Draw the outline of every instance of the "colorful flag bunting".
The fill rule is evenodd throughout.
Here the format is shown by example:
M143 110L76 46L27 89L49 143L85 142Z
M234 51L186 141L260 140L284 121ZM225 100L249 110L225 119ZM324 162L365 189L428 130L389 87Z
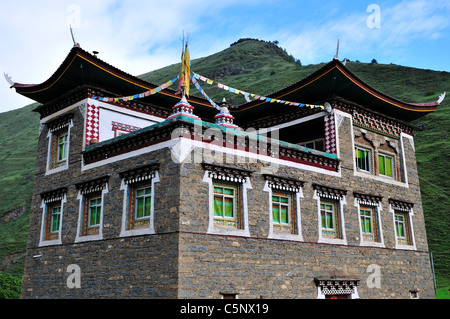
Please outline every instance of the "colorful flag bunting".
M217 82L217 87L233 93L239 94L239 93L244 95L247 102L249 102L249 97L251 97L255 100L259 100L264 101L271 103L276 103L294 106L305 107L303 106L314 108L319 108L324 109L324 105L312 105L300 103L297 103L289 101L273 99L267 97L261 96L251 93L246 92L235 88L230 87L221 83L214 81L211 79L193 72L193 77L207 83L207 84L212 85Z
M111 102L113 101L118 102L122 100L123 101L129 101L149 96L157 93L165 89L170 86L177 81L179 77L178 76L171 80L170 80L156 88L147 91L142 93L136 94L131 96L121 97L114 97L112 98L95 96L91 97L92 99L101 101L106 102Z

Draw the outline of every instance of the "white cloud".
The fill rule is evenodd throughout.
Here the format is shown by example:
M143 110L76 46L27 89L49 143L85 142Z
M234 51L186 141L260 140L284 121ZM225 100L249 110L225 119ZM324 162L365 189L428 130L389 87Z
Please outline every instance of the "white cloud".
M394 59L404 54L411 42L426 38L441 40L448 36L450 3L438 1L404 1L389 7L381 2L381 26L378 30L368 28L366 21L369 14L362 5L359 13L353 6L349 12L344 12L337 2L323 8L315 7L315 17L322 15L319 19L311 19L311 10L300 11L306 4L287 4L276 1L248 0L244 3L238 0L220 1L199 0L183 1L90 0L40 1L22 0L3 2L0 14L0 27L2 46L0 53L0 72L8 72L14 81L25 83L39 83L49 78L66 56L73 44L68 25L72 23L76 41L87 51L97 50L101 59L129 73L136 75L179 62L180 57L182 32L190 33L191 58L202 57L222 50L241 37L252 37L267 40L279 40L281 46L305 64L331 61L334 55L338 38L340 42L339 56L354 60L369 56L374 57L382 56ZM15 93L4 80L0 78L0 112L23 106L32 102ZM283 16L276 16L274 12L286 15L286 23Z
M380 5L381 23L380 28L370 28L366 22L371 13L363 10L323 22L319 21L314 23L300 23L297 28L288 28L280 30L275 36L280 39L280 44L296 57L300 58L303 64L331 61L335 53L336 45L338 38L340 42L339 58L361 59L367 55L377 55L394 59L399 58L415 41L424 39L431 40L448 39L448 33L450 10L450 4L442 4L442 2L424 1L419 1L404 1L392 7ZM296 33L289 30L296 29Z

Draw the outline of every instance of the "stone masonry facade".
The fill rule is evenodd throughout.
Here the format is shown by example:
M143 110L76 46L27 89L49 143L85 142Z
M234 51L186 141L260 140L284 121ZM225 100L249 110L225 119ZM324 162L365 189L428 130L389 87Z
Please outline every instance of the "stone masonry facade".
M334 171L315 167L301 169L284 161L273 160L277 165L271 176L297 181L301 191L296 204L299 212L297 237L271 237L269 193L263 168L268 164L260 160L251 162L248 158L230 163L212 163L217 166L241 171L246 184L242 215L245 232L211 231L211 192L204 161L187 160L175 162L168 137L146 144L147 150L131 157L139 148L139 142L128 151L121 150L97 162L85 162L88 154L116 145L118 141L137 140L146 132L140 131L84 149L85 133L84 105L90 100L80 101L53 118L50 123L70 114L69 154L67 169L48 174L49 125L44 123L40 132L33 199L21 298L221 298L226 295L248 298L322 298L320 282L330 282L328 290L352 283L352 296L359 298L409 298L418 293L419 298L434 298L433 285L412 135L387 133L355 122L352 113L333 104L338 169ZM124 174L133 168L154 166L158 177L154 182L153 232L122 236L124 200ZM104 182L101 239L78 241L80 206L80 184L100 179ZM354 143L372 145L379 149L396 153L395 180L367 176L355 170ZM322 188L335 190L340 198L341 239L336 242L321 241L317 194ZM60 244L42 245L43 204L48 193L57 189L63 193ZM377 199L382 245L361 245L360 219L357 203L358 194ZM413 242L407 247L397 246L392 205L396 201L409 203ZM73 264L79 269L78 285L71 285ZM190 154L205 152L205 144L194 144Z

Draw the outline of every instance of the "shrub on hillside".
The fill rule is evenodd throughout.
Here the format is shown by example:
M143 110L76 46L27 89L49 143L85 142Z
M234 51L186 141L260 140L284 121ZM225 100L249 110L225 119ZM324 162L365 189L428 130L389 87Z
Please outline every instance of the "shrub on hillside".
M0 299L19 299L20 297L22 281L21 279L10 274L4 273L0 273Z

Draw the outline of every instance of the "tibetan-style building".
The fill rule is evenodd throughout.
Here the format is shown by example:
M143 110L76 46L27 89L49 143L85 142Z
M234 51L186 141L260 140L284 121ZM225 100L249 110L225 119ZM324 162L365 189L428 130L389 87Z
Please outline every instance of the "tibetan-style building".
M336 58L309 76L267 97L251 96L250 102L229 109L225 102L215 107L207 98L181 95L166 86L158 86L126 73L90 54L76 45L48 81L34 85L11 83L17 92L42 104L34 110L41 115L34 187L22 292L22 298L373 298L434 298L434 291L414 148L412 121L436 110L439 102L424 104L405 103L376 90L362 81Z

